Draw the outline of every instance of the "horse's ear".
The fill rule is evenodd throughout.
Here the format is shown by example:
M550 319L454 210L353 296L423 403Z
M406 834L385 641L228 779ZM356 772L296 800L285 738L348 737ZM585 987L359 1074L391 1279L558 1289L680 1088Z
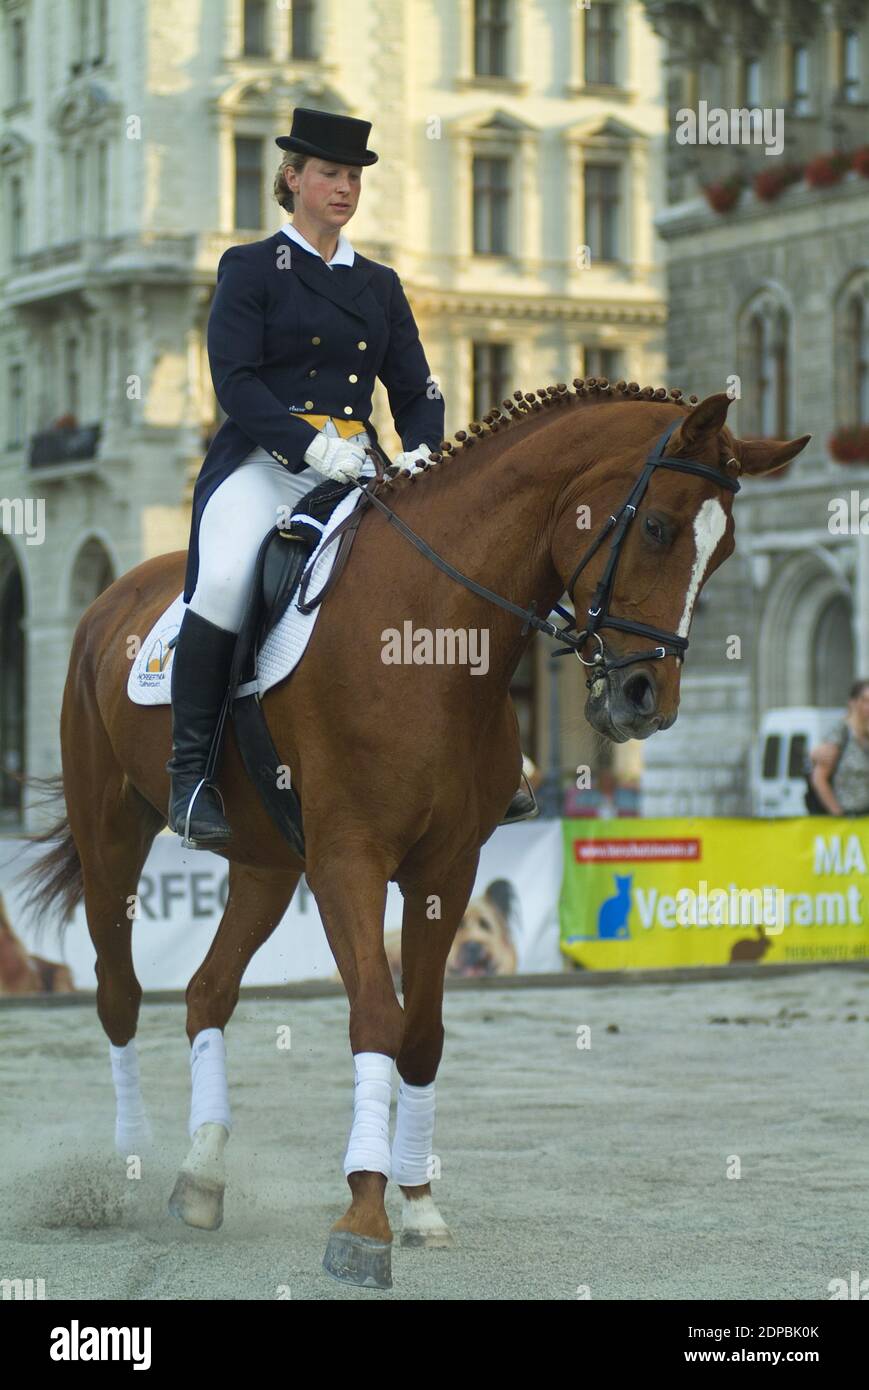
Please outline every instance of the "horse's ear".
M811 439L812 435L807 435L794 440L782 441L769 438L747 439L735 439L734 444L734 453L740 464L742 472L755 476L770 473L781 467L802 451Z
M698 446L718 434L725 424L728 410L733 400L725 393L717 393L706 398L694 407L681 423L670 438L666 452L673 455L696 451Z

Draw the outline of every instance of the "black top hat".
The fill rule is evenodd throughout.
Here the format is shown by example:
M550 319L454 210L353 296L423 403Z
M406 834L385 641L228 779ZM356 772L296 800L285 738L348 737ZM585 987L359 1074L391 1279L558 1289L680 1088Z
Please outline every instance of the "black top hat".
M380 158L375 152L365 149L372 123L358 119L308 108L294 108L291 135L276 138L276 144L283 149L296 151L345 165L371 165Z

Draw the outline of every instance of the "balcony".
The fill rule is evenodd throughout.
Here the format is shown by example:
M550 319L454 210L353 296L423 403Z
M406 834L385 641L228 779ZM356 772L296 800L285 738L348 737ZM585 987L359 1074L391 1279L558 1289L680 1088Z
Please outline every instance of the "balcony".
M100 423L79 426L55 428L33 434L30 441L29 464L31 468L93 460L97 455L102 427Z

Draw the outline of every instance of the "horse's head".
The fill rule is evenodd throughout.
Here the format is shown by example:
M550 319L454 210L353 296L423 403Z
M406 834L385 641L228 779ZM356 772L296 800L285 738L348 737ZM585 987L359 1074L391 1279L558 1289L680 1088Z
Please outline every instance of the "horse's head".
M581 486L555 529L552 558L576 607L576 628L587 635L579 654L590 690L585 715L596 730L619 743L670 727L677 717L681 668L697 596L709 577L734 550L732 505L740 474L761 475L781 467L805 447L810 435L793 441L737 440L725 425L730 397L718 393L701 402L675 423L661 408L654 413L632 407L630 436L609 456L582 473ZM577 500L590 504L591 531L578 530ZM657 421L654 435L648 436L649 417Z

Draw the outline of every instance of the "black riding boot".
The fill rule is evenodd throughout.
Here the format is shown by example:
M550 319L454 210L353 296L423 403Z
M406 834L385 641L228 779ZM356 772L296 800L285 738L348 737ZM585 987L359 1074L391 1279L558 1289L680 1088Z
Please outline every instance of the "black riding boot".
M184 614L172 662L171 683L173 755L165 766L171 777L168 826L197 848L211 848L225 843L232 833L223 813L222 798L212 781L201 785L218 719L228 687L230 669L237 634L218 627L188 608Z

